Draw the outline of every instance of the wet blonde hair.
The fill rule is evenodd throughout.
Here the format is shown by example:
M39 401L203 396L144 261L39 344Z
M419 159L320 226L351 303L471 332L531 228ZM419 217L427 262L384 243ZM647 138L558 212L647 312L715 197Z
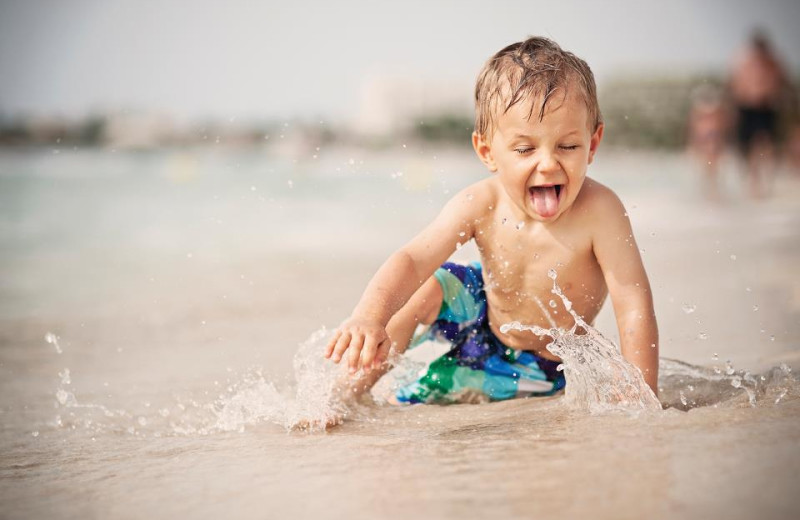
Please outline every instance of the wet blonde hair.
M568 87L576 86L588 109L590 130L595 131L602 120L597 98L594 76L586 62L573 54L564 50L556 43L545 37L531 37L526 40L512 44L499 51L487 61L478 76L475 91L475 132L485 138L491 138L499 117L516 104L527 99L541 100L538 117L542 121L548 101L558 91L565 99ZM536 104L532 102L530 118Z

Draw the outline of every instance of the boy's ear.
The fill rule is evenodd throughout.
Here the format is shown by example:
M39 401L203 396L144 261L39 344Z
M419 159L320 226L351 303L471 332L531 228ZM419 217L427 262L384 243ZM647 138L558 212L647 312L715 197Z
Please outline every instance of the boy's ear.
M473 132L472 137L472 141L473 147L480 160L485 164L489 171L494 172L498 170L492 153L490 144L484 139L484 137L476 132Z
M590 143L589 151L588 164L591 164L593 162L594 156L601 141L603 136L604 130L604 124L600 123L591 138Z

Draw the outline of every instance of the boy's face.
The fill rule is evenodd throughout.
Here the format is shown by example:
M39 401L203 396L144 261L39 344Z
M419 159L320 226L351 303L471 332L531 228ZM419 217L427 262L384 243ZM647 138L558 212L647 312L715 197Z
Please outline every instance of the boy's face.
M602 124L592 133L589 128L588 110L579 95L572 88L565 99L556 94L548 103L543 119L539 122L540 103L529 100L516 104L498 119L494 133L488 142L481 136L473 133L473 144L478 155L490 170L497 173L504 189L514 204L532 219L544 222L555 221L571 207L577 197L585 179L587 167L592 161L603 134Z

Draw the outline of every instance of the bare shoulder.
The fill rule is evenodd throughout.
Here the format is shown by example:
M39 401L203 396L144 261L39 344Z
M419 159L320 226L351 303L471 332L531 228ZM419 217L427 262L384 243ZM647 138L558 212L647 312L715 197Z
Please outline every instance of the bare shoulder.
M578 201L576 201L576 207L581 215L588 219L599 224L610 220L627 220L627 214L623 204L618 196L612 189L593 179L587 178L584 183Z
M470 185L460 191L447 202L443 211L448 213L452 216L473 221L479 220L488 214L496 204L498 193L496 183L492 176Z

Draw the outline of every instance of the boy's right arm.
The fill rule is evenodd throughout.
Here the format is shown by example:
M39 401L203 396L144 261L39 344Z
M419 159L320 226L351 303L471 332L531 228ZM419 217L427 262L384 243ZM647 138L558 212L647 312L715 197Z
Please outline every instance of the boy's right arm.
M372 278L351 315L335 332L325 351L325 356L338 363L347 351L350 373L357 371L363 360L373 360L366 369L380 365L388 356L390 341L385 329L390 319L434 272L455 250L458 243L464 243L474 236L475 221L481 217L482 209L486 207L477 195L482 191L471 185L451 199L436 218L420 233L407 244L388 258Z

